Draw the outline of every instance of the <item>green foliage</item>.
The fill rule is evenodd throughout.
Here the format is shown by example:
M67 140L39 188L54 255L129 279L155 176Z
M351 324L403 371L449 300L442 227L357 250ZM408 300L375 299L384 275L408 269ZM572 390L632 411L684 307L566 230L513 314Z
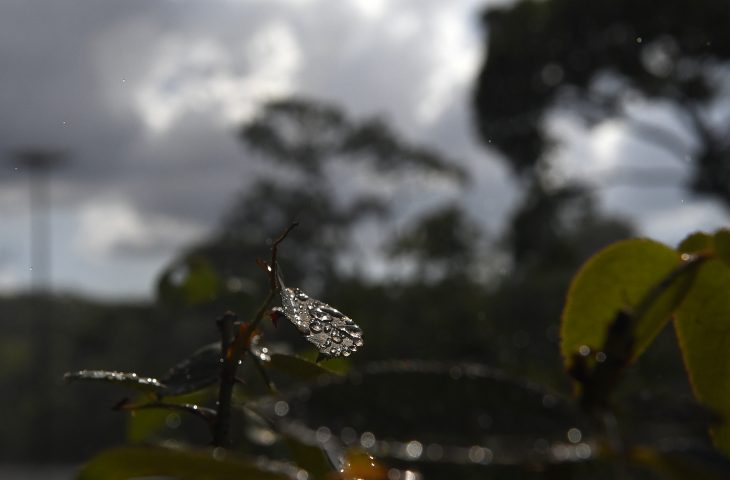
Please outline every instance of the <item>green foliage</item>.
M608 247L590 259L576 275L570 288L563 312L561 331L561 351L567 367L571 368L574 357L587 347L593 352L602 350L606 340L608 330L620 310L634 312L635 316L630 333L634 341L631 357L636 359L651 342L669 318L681 295L676 286L667 289L651 302L651 306L638 308L654 286L680 264L679 254L670 248L651 240L638 239L619 242Z
M713 428L713 440L725 453L730 455L730 378L730 266L718 260L705 261L687 297L677 312L675 326L689 376L699 401L721 415L724 420L721 424Z
M269 362L267 362L267 366L284 373L296 379L303 380L312 380L322 375L332 374L333 372L319 365L295 356L279 354L272 354Z
M134 373L129 373L112 371L94 370L82 370L77 372L70 372L65 374L64 378L67 382L80 381L91 381L118 384L131 387L138 390L146 392L157 392L166 388L160 381L152 377L141 376Z
M659 5L650 0L553 0L545 1L527 0L488 8L483 17L486 32L484 62L476 84L474 102L477 126L485 145L501 150L513 170L528 179L545 178L551 147L562 139L553 137L546 120L552 111L558 109L583 120L588 128L606 121L621 122L640 139L663 149L680 161L688 161L693 169L690 185L693 190L730 204L730 163L727 159L726 123L703 115L703 110L721 104L726 96L722 86L727 79L727 72L718 73L716 67L730 61L730 45L724 27L730 20L730 4L722 0L702 0L690 3L683 0L665 0ZM696 147L681 140L661 123L633 114L626 101L626 91L648 102L655 100L675 108L696 143ZM655 172L629 168L624 177L636 184L645 178L650 182Z
M600 388L600 395L611 394L605 386L607 378L615 378L619 371L643 352L669 317L674 314L676 331L688 374L697 398L701 403L720 415L722 422L712 428L714 444L726 454L730 453L730 357L730 344L727 340L730 329L730 266L724 260L728 231L722 230L712 235L700 232L688 236L675 251L663 245L647 240L631 240L615 244L605 249L588 261L576 276L569 292L563 316L562 331L562 354L573 376L583 387L583 396L596 395L593 390ZM617 342L622 342L629 351L616 363L611 362L626 352L616 351ZM585 359L591 350L599 350L593 359L596 363L590 365Z
M173 477L182 480L239 480L243 478L254 480L288 480L288 476L263 469L252 462L236 458L230 453L207 450L195 450L191 449L179 450L155 447L122 447L108 450L98 455L84 466L77 477L78 480L123 480L140 477Z

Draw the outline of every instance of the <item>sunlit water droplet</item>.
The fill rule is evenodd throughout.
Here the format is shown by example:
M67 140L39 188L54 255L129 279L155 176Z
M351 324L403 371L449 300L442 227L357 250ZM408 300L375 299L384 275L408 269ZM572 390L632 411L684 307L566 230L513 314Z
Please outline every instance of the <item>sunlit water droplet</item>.
M419 459L423 451L423 447L421 443L415 440L409 442L406 446L406 453L410 458L415 459Z

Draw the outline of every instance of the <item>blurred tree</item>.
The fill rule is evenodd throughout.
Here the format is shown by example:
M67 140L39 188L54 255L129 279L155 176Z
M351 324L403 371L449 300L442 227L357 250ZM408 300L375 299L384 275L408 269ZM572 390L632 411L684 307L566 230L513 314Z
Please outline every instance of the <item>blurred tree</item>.
M630 127L637 137L669 151L683 163L691 157L694 171L690 186L696 193L711 195L730 207L730 141L726 133L730 125L730 115L725 100L729 84L730 37L726 32L730 17L730 3L723 0L702 0L695 2L672 0L661 2L621 0L561 0L539 1L531 0L487 11L483 18L489 33L488 54L478 78L475 98L478 128L483 140L503 152L519 176L530 178L540 177L545 167L545 152L551 140L546 130L546 114L556 107L569 110L590 125L610 119L620 120ZM660 122L643 119L626 107L641 98L668 103L693 141L684 141ZM638 167L628 175L640 175ZM644 172L655 177L657 171Z
M428 149L411 145L399 138L381 119L352 120L337 108L302 99L291 99L267 104L260 114L240 130L250 158L258 158L264 166L261 176L241 193L215 234L201 244L192 247L164 272L160 280L160 298L176 305L199 305L211 318L227 307L247 312L263 298L266 284L252 266L254 257L267 258L265 239L282 231L291 221L300 220L300 226L288 237L279 256L285 283L301 287L314 296L322 294L361 324L369 334L365 357L434 357L459 355L463 346L456 337L473 339L476 320L474 302L483 301L484 291L471 274L477 259L477 247L485 242L482 234L457 207L447 207L410 220L408 229L398 236L395 226L403 221L403 206L393 201L400 189L417 182L445 181L463 185L467 176L455 163ZM381 242L380 261L396 273L394 279L382 281L367 277L368 258L357 248L362 226L375 233L372 242ZM464 335L447 336L433 342L434 331L447 329L455 311L461 318ZM412 341L402 342L407 333ZM467 293L472 299L460 301Z

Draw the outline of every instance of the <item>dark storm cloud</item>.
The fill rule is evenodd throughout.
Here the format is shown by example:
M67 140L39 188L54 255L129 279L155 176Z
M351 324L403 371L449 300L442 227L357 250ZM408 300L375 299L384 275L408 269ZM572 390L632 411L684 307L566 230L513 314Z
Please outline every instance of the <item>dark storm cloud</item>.
M5 159L0 165L0 214L14 230L2 237L12 252L24 251L27 228L27 174L6 161L15 150L30 147L66 149L71 162L54 173L53 194L58 236L57 274L77 285L97 285L93 277L118 267L130 258L148 259L138 267L149 275L180 248L214 228L234 196L246 188L258 169L236 137L235 130L266 99L296 93L339 104L355 117L383 115L412 142L426 141L474 168L486 194L464 200L475 206L487 200L504 211L503 193L510 188L503 168L479 155L467 132L467 88L478 60L479 46L464 19L481 3L469 0L448 7L437 1L398 2L301 0L204 2L135 0L122 2L65 0L38 2L7 0L0 3L0 151ZM0 269L2 279L27 277L27 261L13 253L12 272Z

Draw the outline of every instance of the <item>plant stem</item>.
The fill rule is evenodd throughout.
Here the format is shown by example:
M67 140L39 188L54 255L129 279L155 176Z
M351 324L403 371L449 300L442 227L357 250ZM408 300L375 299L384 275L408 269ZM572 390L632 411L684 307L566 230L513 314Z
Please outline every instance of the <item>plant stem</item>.
M216 419L213 425L213 446L229 447L231 443L230 435L232 411L232 398L233 388L236 381L236 372L238 365L244 354L248 350L251 338L262 320L270 304L278 292L279 288L277 269L277 250L279 245L298 223L294 222L273 242L271 250L271 264L266 268L270 286L268 294L256 313L250 325L240 337L241 331L234 337L233 332L237 317L233 312L226 312L218 321L221 338L221 358L223 362L221 370ZM271 383L266 381L271 389Z
M213 424L213 445L227 447L231 444L230 433L232 396L238 362L236 357L228 354L228 349L231 344L233 327L237 319L236 315L229 311L224 314L217 322L221 335L221 358L223 362L220 375L220 381L218 399L216 411L216 418Z

